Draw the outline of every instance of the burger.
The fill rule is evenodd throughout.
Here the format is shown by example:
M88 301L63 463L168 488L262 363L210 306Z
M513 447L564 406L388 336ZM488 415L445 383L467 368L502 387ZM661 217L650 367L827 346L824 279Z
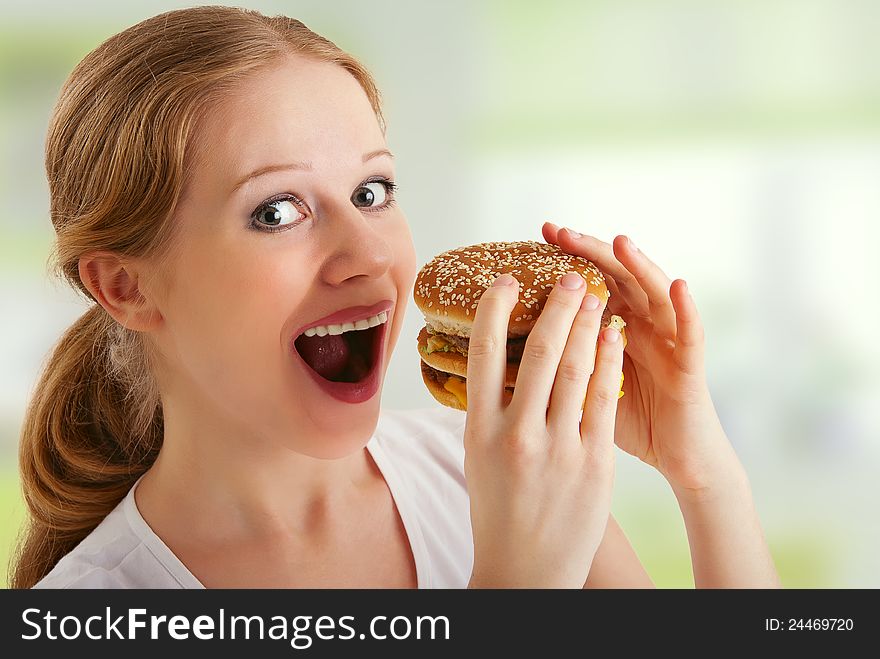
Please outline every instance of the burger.
M604 303L610 296L603 274L590 260L563 252L557 245L530 241L491 242L453 249L435 256L418 272L413 293L415 304L425 317L425 325L417 335L422 378L429 392L440 404L463 411L467 411L467 365L469 338L479 298L498 276L508 272L519 282L519 298L509 318L506 348L506 368L503 401L508 404L512 397L525 343L559 277L571 271L579 273L585 280L588 293L593 293ZM606 304L601 321L602 328L612 326L620 329L626 346L623 319L610 313Z

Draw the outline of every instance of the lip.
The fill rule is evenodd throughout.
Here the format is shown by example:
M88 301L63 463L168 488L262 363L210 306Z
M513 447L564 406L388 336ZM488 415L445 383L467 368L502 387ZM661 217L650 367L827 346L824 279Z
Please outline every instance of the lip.
M292 346L293 357L302 369L306 371L319 388L337 400L351 404L363 403L373 398L379 390L380 377L385 359L386 339L391 318L377 327L379 333L373 347L371 371L365 379L356 383L335 382L324 379L307 364L300 355L296 348ZM366 318L386 309L367 314ZM326 324L321 321L315 324ZM304 329L313 326L308 324Z
M393 306L393 300L382 300L370 306L354 306L337 311L329 315L311 322L301 327L294 333L293 338L295 340L307 329L320 325L341 324L348 322L354 323L359 320L366 319L382 312L390 310Z

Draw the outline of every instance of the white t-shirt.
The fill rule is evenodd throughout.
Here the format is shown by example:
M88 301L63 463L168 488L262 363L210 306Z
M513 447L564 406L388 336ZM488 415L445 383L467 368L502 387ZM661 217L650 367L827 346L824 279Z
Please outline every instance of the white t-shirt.
M414 557L419 588L466 588L473 564L473 548L468 499L463 469L463 435L465 416L463 412L440 406L414 410L382 410L374 435L366 445L388 485L401 517ZM205 588L154 532L139 513L134 496L139 478L125 497L97 527L36 584L34 588Z

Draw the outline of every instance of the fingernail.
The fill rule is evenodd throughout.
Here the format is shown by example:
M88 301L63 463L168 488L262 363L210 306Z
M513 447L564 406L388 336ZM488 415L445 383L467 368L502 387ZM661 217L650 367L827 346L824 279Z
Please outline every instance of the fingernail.
M570 228L566 227L566 231L574 238L581 238L582 234Z
M582 308L589 310L594 310L598 308L600 304L599 298L595 295L589 292L584 298L582 302Z
M515 278L511 274L507 273L504 273L497 277L492 284L493 287L498 286L510 286L515 282Z
M616 343L620 336L620 332L614 328L608 327L603 332L603 336L604 340L608 343Z
M564 288L571 290L577 290L583 285L584 281L582 276L575 272L569 272L559 280L559 284Z
M627 240L629 248L633 251L637 252L639 251L638 249L632 240L628 237L627 236Z

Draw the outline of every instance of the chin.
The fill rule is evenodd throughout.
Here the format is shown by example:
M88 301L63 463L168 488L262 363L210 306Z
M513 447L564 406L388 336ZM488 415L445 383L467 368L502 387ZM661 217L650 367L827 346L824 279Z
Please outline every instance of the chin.
M270 422L268 432L278 443L294 451L317 459L330 460L344 458L363 448L370 440L377 426L380 414L381 391L363 404L351 405L324 405L312 403L300 391L296 404L288 404L284 409L279 401L275 407L274 421ZM262 424L266 424L271 413L267 409L267 415L262 417Z
M378 421L378 413L372 423L365 422L354 428L350 427L346 433L322 431L316 428L316 435L307 442L299 442L294 451L316 459L327 460L334 460L348 457L364 448L371 438Z

